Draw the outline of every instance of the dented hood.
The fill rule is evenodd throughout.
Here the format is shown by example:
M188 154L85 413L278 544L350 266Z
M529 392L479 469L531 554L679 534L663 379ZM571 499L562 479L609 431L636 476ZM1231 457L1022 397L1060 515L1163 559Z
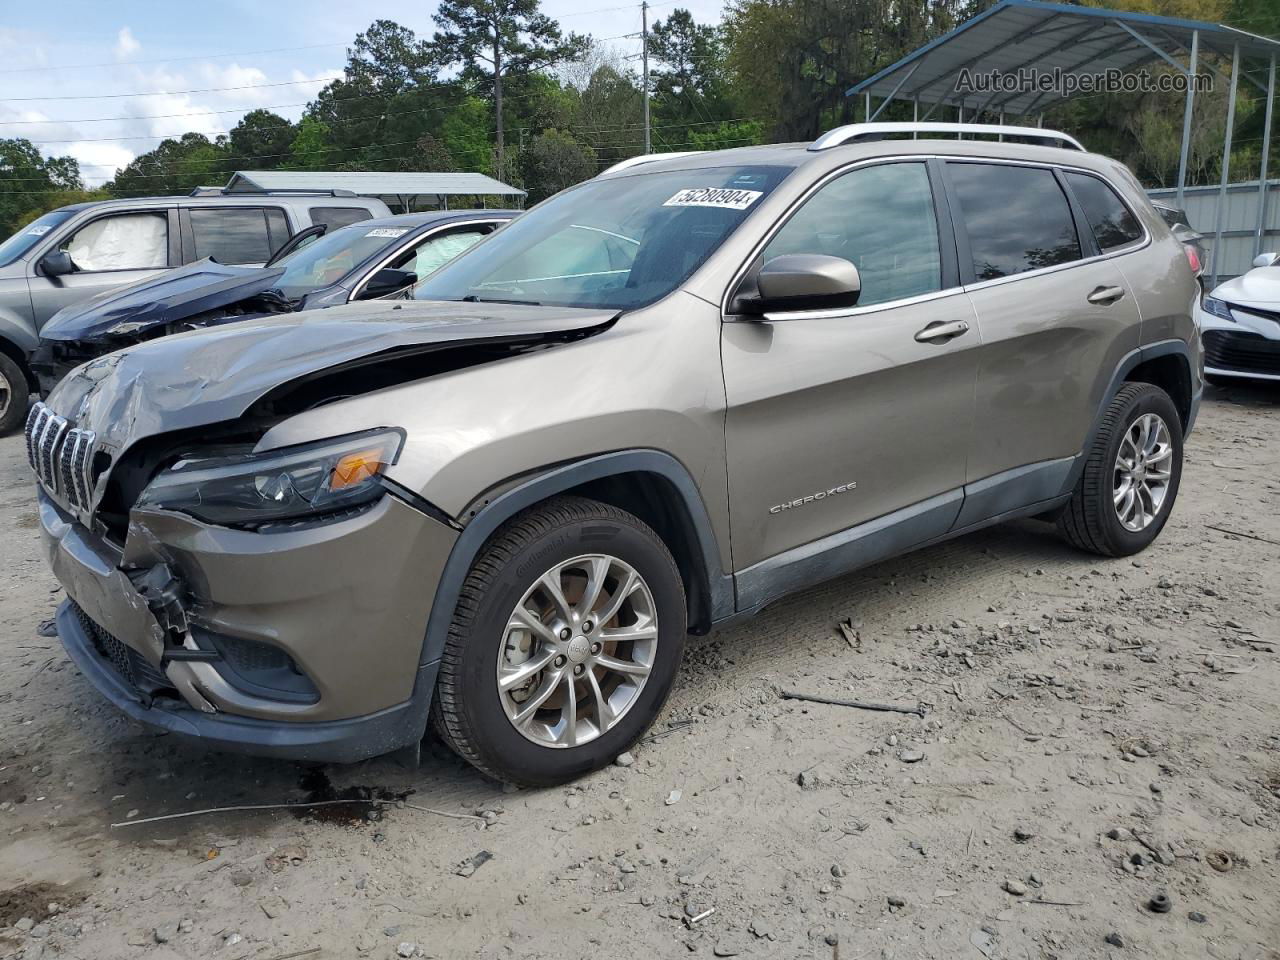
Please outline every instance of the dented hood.
M225 421L240 416L258 399L279 385L354 362L437 350L468 343L533 343L603 327L613 320L615 311L489 303L382 301L259 319L160 338L95 359L70 373L48 397L48 406L80 428L94 431L100 448L115 455L143 437Z
M55 314L41 330L41 337L46 340L83 341L137 333L150 328L166 325L258 295L274 286L285 269L224 266L207 259L156 276L111 289L93 298L67 307Z

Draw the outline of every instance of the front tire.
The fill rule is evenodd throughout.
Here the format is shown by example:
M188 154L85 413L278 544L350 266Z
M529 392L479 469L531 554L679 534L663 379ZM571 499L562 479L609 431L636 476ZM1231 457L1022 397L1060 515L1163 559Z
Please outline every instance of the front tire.
M432 710L435 727L451 749L495 779L531 786L558 785L606 765L640 737L658 715L671 688L681 659L686 631L685 593L677 565L660 537L638 518L613 506L578 497L560 497L522 513L499 528L480 551L464 583L443 653Z
M0 436L8 435L24 423L28 410L30 393L28 381L22 368L7 354L0 352Z
M1125 383L1112 400L1086 457L1085 466L1071 498L1057 520L1058 529L1067 541L1082 550L1110 557L1129 556L1144 549L1158 536L1169 517L1178 492L1182 467L1183 443L1181 420L1171 399L1161 388L1145 383Z

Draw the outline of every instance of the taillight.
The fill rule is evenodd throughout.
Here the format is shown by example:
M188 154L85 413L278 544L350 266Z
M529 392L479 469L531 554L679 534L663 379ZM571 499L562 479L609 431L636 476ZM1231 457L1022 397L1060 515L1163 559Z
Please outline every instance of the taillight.
M1203 271L1203 266L1198 252L1195 247L1189 244L1182 244L1189 264L1195 276L1199 277Z

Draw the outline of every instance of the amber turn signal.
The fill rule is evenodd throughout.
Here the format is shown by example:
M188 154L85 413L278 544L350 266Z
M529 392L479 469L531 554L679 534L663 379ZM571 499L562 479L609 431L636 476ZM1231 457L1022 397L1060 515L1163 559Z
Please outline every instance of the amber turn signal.
M330 491L338 491L361 483L379 474L385 465L385 448L376 447L347 454L340 459L332 470L329 485Z

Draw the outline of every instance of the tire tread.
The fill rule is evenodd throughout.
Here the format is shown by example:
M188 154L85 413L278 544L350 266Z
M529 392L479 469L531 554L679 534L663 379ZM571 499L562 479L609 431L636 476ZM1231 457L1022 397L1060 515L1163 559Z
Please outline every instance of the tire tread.
M579 496L558 496L518 514L496 530L482 548L463 583L445 643L431 707L432 724L444 742L463 759L496 780L510 780L509 776L486 761L462 707L460 676L465 649L472 639L472 628L488 593L503 568L526 546L568 524L606 520L628 525L646 536L676 570L675 561L663 540L644 521L617 507Z

